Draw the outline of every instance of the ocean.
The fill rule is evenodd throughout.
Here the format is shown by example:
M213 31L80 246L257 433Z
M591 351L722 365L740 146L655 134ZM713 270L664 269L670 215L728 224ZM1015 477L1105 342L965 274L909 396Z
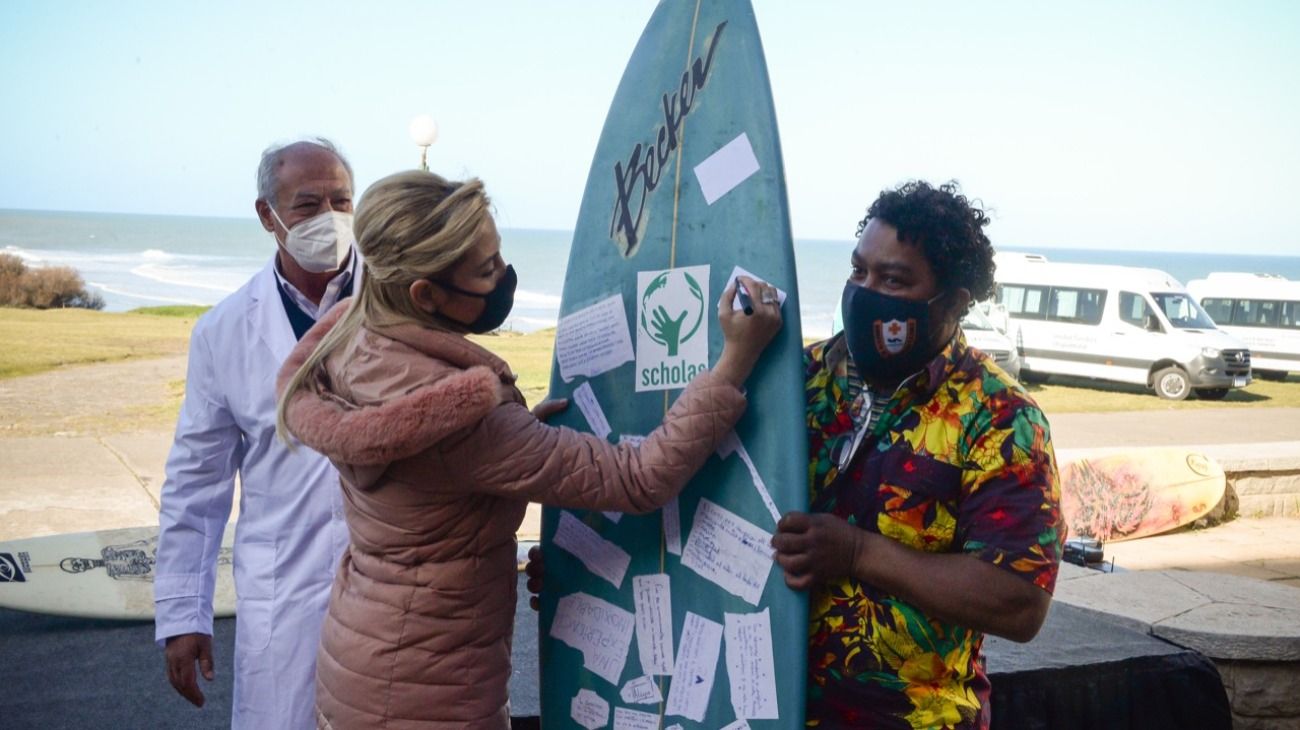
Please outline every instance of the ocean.
M255 219L0 210L0 252L13 253L32 265L72 266L105 299L107 312L165 304L214 305L265 265L275 244ZM520 276L515 308L505 327L526 332L556 325L572 232L502 228L503 254ZM1119 250L1044 249L1007 248L1041 253L1054 261L1140 266L1164 270L1185 283L1214 271L1243 271L1279 275L1300 281L1300 256L1277 256ZM837 241L795 239L795 249L801 305L800 318L805 338L827 336L849 267L852 238Z

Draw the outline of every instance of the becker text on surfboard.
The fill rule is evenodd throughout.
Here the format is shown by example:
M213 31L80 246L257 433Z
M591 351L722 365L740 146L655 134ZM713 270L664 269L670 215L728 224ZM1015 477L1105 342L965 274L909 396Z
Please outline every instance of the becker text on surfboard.
M707 50L695 59L687 71L683 72L677 93L663 93L662 98L663 122L658 126L652 143L637 143L624 163L616 161L613 172L617 196L612 217L609 234L616 243L622 256L630 259L637 251L642 237L645 210L649 196L656 188L672 154L679 146L683 122L695 104L696 95L707 83L719 40L726 25L724 21L718 24L708 42Z

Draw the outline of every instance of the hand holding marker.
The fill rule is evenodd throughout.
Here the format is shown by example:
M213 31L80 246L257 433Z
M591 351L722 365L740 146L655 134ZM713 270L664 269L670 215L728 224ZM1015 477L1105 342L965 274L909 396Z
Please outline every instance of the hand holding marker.
M754 304L752 296L738 274L733 279L736 289L736 296L737 308L742 310L745 315L752 315L754 311ZM764 288L765 281L755 280L761 294L761 304L780 304L780 298L775 287L768 289Z

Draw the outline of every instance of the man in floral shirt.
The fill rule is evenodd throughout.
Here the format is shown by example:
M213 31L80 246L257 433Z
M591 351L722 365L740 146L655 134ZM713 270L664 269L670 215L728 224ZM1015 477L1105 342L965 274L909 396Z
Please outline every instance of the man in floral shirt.
M773 543L788 586L811 591L807 725L820 728L988 728L989 686L979 654L985 632L1025 642L1037 633L1047 613L1065 535L1059 508L1059 489L1047 421L1020 385L980 352L968 347L958 325L970 303L993 294L993 250L983 230L989 219L951 184L935 188L918 181L881 194L862 221L842 302L845 332L805 350L811 514L789 513L780 521Z

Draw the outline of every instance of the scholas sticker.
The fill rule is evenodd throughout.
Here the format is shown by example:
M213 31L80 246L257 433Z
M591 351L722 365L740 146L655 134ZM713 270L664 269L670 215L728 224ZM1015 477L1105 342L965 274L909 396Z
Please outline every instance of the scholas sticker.
M708 367L709 316L706 304L709 300L709 265L638 273L637 314L636 392L684 388L689 381Z
M0 583L15 582L25 582L26 579L23 572L12 554L8 553L0 553Z

